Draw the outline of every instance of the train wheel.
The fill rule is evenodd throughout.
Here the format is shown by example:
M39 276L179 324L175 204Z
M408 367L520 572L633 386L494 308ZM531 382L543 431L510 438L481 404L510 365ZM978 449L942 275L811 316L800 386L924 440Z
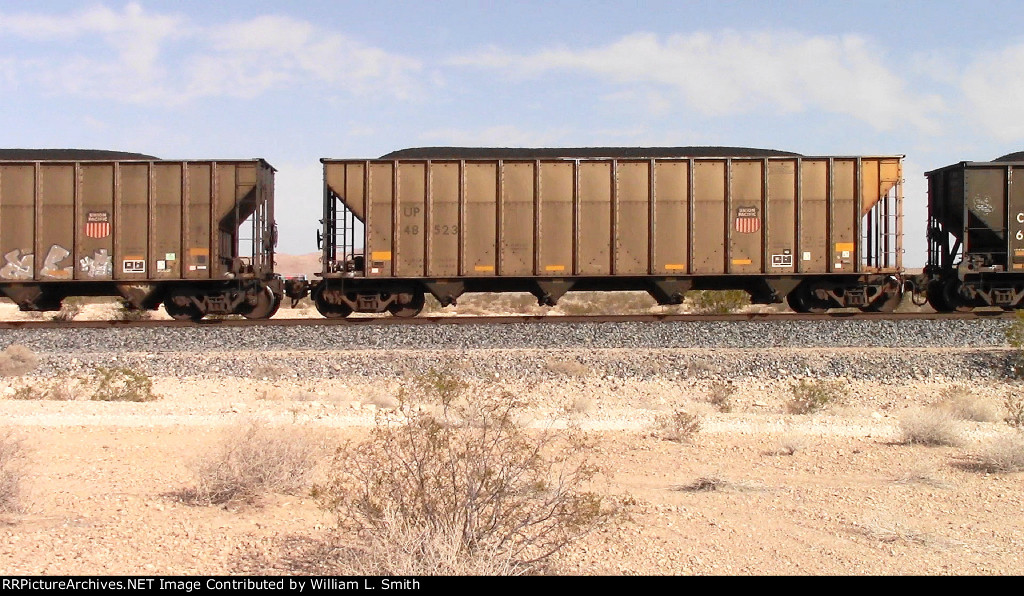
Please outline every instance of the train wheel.
M421 291L409 294L398 294L396 301L391 303L388 307L389 312L396 317L407 318L417 316L422 310L425 304L425 295Z
M977 304L964 298L959 291L961 284L959 280L955 278L951 278L942 283L942 297L945 302L950 308L950 310L955 310L959 312L971 312Z
M805 282L799 285L787 295L787 302L794 311L800 313L823 313L827 311L830 306L830 301L826 299L821 299L816 297L813 292L813 288Z
M327 301L323 293L322 284L313 293L312 297L315 305L319 313L326 318L343 318L347 317L352 313L352 309L346 303L336 304Z
M785 296L787 303L791 309L795 312L800 313L805 312L803 304L800 299L799 292L795 289Z
M250 319L268 319L274 315L279 307L281 301L277 298L269 287L264 287L258 296L256 304L246 312L242 313L245 318Z
M196 305L190 301L187 305L176 304L173 299L165 302L165 309L168 315L174 319L180 321L190 321L199 322L206 314Z
M349 316L352 312L352 309L346 305L330 305L325 309L321 309L318 305L318 311L326 318L332 319L345 318Z
M929 304L938 312L949 312L953 311L953 307L945 300L942 281L930 281L927 287L927 299Z

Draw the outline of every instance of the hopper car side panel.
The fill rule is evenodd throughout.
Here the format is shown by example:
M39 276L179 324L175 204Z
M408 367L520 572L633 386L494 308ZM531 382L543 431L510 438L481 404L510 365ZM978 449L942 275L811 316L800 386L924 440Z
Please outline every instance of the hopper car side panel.
M611 162L580 162L576 167L577 195L573 198L578 210L574 223L576 229L572 237L579 253L574 260L574 270L578 275L593 276L607 276L612 274L613 244L612 234L613 194L612 180L613 167Z
M891 277L901 275L901 157L784 157L760 158L381 160L323 160L325 187L324 287L322 301L345 315L348 309L380 312L402 302L416 301L425 288L446 304L463 291L529 291L551 305L568 289L648 289L661 302L676 302L688 288L748 289L758 301L777 301L814 275L819 278L804 303L813 310L822 306L868 306L893 290ZM337 247L339 213L363 223L363 238L355 239L356 227L343 234L349 244Z

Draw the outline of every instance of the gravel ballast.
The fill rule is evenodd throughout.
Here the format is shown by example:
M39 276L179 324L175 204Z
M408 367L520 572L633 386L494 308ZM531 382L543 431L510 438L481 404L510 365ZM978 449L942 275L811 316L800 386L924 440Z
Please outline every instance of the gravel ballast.
M757 348L795 347L800 348L879 347L901 348L1006 347L1007 320L978 318L973 320L853 321L801 321L621 323L568 323L473 325L425 325L403 326L385 325L270 326L258 328L205 326L173 328L154 328L5 330L0 333L0 345L20 343L40 352L198 352L269 350L389 350L514 349L518 348L557 349Z
M262 377L271 366L299 378L328 378L341 375L386 378L455 366L469 375L487 378L554 378L567 373L642 379L653 378L845 377L878 380L897 378L998 378L1007 376L1014 356L1004 340L1008 321L991 319L920 321L720 322L534 324L428 326L214 327L47 330L10 330L0 335L0 345L23 344L41 356L41 375L75 374L90 366L118 364L140 369L157 376Z

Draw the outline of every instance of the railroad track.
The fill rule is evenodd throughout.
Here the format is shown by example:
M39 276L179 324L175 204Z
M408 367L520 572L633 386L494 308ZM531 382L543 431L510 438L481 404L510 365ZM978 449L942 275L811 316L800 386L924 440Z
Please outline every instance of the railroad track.
M102 320L62 321L44 320L22 321L0 321L0 329L78 329L101 328L178 327L221 327L278 326L313 327L322 326L457 325L546 324L645 322L768 321L869 320L880 321L1015 318L1015 313L998 310L977 310L972 312L932 313L888 313L838 312L815 314L783 313L738 313L709 315L695 314L585 315L570 316L556 315L449 316L420 316L409 318L394 317L389 315L369 317L357 316L336 319L316 318L253 320L241 318L206 319L198 322L167 320Z

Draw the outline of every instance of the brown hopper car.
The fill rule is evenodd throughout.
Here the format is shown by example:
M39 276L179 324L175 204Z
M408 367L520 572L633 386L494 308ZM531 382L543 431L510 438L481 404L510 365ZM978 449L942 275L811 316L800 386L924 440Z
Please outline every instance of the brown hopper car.
M902 156L807 157L779 152L723 148L707 151L590 148L586 150L474 149L444 148L405 151L370 160L324 159L323 272L312 294L319 311L329 317L346 316L353 311L412 316L421 311L427 291L447 306L465 292L527 291L550 306L569 290L645 290L661 304L679 303L690 289L743 289L758 303L787 301L796 310L806 312L853 306L868 310L892 310L902 294Z
M56 310L67 296L121 296L137 308L154 308L162 301L173 318L198 319L207 314L241 314L251 318L267 318L275 312L283 296L283 284L273 271L275 237L273 191L274 169L263 160L197 161L165 161L145 156L92 152L6 150L0 157L0 291L25 310Z

